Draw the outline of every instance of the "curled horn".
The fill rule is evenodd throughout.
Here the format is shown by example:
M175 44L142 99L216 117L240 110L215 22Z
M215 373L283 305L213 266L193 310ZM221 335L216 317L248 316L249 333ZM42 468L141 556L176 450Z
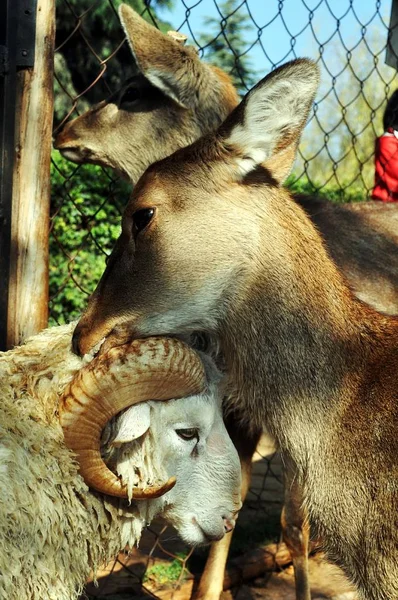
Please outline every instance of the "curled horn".
M78 372L61 398L59 406L60 419L66 445L76 453L81 475L90 487L105 494L127 498L127 487L105 464L100 453L100 440L102 431L108 421L121 411L137 403L149 400L165 400L200 393L205 387L205 375L203 366L197 354L190 348L178 340L167 338L148 338L113 348L96 358ZM173 487L176 481L173 477L163 484L141 489L133 488L133 499L146 499L161 496Z

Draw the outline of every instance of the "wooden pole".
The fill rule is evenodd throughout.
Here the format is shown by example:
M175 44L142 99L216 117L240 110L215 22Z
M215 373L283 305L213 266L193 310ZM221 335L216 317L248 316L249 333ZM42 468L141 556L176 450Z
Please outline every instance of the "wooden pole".
M50 166L52 135L53 103L53 63L55 32L55 0L38 0L36 18L36 47L34 68L19 71L17 84L16 129L15 139L16 149L13 182L10 272L8 303L7 336L7 347L10 348L46 327L48 319L48 267L50 188Z

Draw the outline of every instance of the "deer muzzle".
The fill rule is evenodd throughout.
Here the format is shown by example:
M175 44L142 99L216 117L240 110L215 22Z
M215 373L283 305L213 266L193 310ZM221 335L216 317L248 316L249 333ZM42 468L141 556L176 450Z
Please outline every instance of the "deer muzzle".
M183 397L199 393L204 389L206 382L205 372L201 360L193 350L178 340L167 338L149 338L142 340L135 340L128 344L114 348L95 358L78 372L67 388L60 400L59 407L60 422L64 433L65 444L76 454L80 472L88 486L104 494L127 498L127 488L119 478L105 465L100 452L100 441L103 428L119 412L137 403L150 400L165 400ZM146 488L133 488L133 499L145 499L157 497L169 491L175 485L175 478L171 477L168 481Z

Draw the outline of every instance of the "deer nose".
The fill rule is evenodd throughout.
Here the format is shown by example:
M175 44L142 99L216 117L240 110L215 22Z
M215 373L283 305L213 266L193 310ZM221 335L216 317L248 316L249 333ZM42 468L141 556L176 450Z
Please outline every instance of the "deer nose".
M80 331L78 327L78 325L73 332L72 341L72 349L74 353L78 356L81 356L80 343Z
M74 330L72 337L72 351L78 356L84 356L88 352L94 347L96 343L93 339L94 336L90 335L90 331L80 320Z

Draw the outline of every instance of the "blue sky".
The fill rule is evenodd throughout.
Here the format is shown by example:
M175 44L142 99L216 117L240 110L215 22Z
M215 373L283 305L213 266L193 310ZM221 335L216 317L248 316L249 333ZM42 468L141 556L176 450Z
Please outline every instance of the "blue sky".
M396 71L384 65L389 20L392 0L271 0L238 0L241 4L241 14L252 14L253 29L245 33L248 55L259 79L275 67L293 58L307 56L319 61L321 68L321 85L317 95L313 116L305 130L301 147L307 148L299 162L304 165L318 155L324 157L323 163L329 170L344 167L346 159L345 151L341 147L341 140L348 135L364 139L365 134L369 137L368 145L372 150L375 136L381 133L380 106L397 86ZM163 13L166 19L189 36L189 42L193 43L192 32L194 36L204 32L204 17L213 17L220 21L221 17L215 0L174 0L175 6L172 11ZM372 170L373 158L361 158L368 170ZM358 180L362 178L362 163L358 162L357 167ZM364 97L368 107L364 114L363 101ZM329 181L332 176L329 172L325 180ZM211 62L211 55L206 58Z
M387 28L391 7L391 0L380 0L380 9L376 0L300 0L248 0L242 2L241 13L248 14L249 10L253 18L253 30L246 34L248 54L260 78L275 66L298 56L307 56L319 59L321 45L324 57L332 76L338 74L341 67L340 61L333 58L338 46L344 52L354 49L364 34L367 38L369 33L376 31L385 44L387 37ZM175 0L175 8L170 12L165 12L165 16L175 27L188 34L192 43L192 38L187 21L195 35L203 31L203 21L206 15L221 19L215 0ZM374 48L375 53L379 53L382 47ZM384 49L382 55L384 60Z

